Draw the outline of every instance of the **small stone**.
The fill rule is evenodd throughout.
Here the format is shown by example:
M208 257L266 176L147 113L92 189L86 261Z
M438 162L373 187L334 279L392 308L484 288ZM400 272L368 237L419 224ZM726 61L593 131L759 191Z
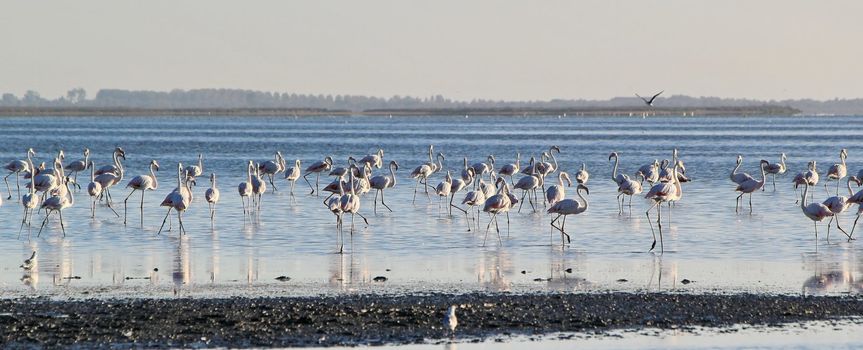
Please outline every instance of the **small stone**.
M626 279L618 279L617 282L622 283L628 282L628 280Z
M521 273L522 274L526 274L527 273L526 270L522 270Z
M158 272L160 270L158 268L154 268L153 270L154 272Z
M695 282L688 279L684 279L680 282L685 285L688 284Z
M374 283L375 282L385 282L389 279L387 277L383 276L377 276L373 278Z
M275 280L283 282L289 281L291 278L287 276L282 275L275 278Z
M572 268L568 268L564 271L567 273L572 273Z

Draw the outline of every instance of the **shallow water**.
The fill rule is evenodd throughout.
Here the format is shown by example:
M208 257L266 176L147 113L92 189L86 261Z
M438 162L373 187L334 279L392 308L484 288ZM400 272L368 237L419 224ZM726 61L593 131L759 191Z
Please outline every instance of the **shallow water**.
M36 237L43 215L35 215L29 240L27 227L18 239L22 208L17 200L4 200L0 210L0 287L4 295L55 294L96 287L150 291L155 294L206 290L212 284L227 292L260 288L269 292L297 294L371 290L523 291L573 290L728 291L823 294L859 293L862 289L860 242L849 242L834 228L826 241L826 224L819 224L820 239L815 239L812 222L802 215L789 180L811 160L817 160L822 177L829 165L838 161L839 148L849 148L849 175L863 167L861 147L848 141L863 131L856 117L659 117L646 119L619 117L330 117L296 118L268 117L25 117L0 119L0 162L22 158L27 147L36 149L37 161L48 161L63 147L68 161L80 159L82 147L89 147L97 166L108 165L113 146L122 146L127 152L127 179L146 172L150 158L160 161L159 189L146 194L143 217L138 209L139 193L130 198L128 226L102 204L91 220L86 192L75 192L75 205L63 212L68 236L63 238L57 218L52 216L40 237ZM412 168L427 160L428 143L447 156L445 167L459 174L465 155L471 164L496 154L499 166L513 161L517 151L524 160L558 144L560 168L574 174L584 161L591 174L588 212L566 220L573 245L562 249L559 235L550 235L548 215L525 208L511 215L509 234L502 220L503 240L499 245L493 230L483 246L487 216L481 216L481 232L467 232L465 215L449 216L438 210L438 198L427 199L422 191L413 205L413 182L407 177ZM245 220L235 186L245 179L245 162L269 160L280 149L290 164L300 158L304 167L330 154L342 166L347 157L373 153L379 146L385 149L385 161L398 160L397 187L386 192L387 203L396 211L372 213L373 191L363 198L361 212L369 218L369 228L360 219L343 255L338 254L334 217L301 179L292 198L281 173L276 183L280 192L265 194L260 214ZM673 147L678 147L692 181L683 185L684 197L664 220L665 254L647 253L653 238L644 212L650 203L635 198L631 215L618 215L608 155L613 149L621 154L621 169L629 174L654 159L670 158ZM194 163L198 152L204 152L204 173L216 172L222 195L213 224L202 196L209 183L200 177L192 207L182 216L189 235L179 236L174 215L174 230L156 235L166 211L157 205L176 185L176 162ZM777 162L780 151L787 153L789 172L778 179L776 192L768 180L767 191L753 195L754 213L735 214L735 186L727 179L738 153L745 155L742 170L756 175L759 158ZM34 250L38 252L38 267L26 276L18 266ZM114 188L114 206L122 216L126 189ZM856 206L840 220L850 232ZM819 184L814 196L821 201L828 196ZM434 185L443 180L440 172L429 182ZM385 283L372 282L377 275L389 278ZM278 275L292 278L287 283L274 280ZM79 181L86 184L89 174L80 174Z

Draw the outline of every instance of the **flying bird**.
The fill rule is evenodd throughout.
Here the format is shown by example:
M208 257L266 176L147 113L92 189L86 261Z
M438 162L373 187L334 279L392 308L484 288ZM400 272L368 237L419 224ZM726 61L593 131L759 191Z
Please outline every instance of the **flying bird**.
M636 96L640 98L646 105L653 107L654 100L660 95L664 92L664 90L654 95L649 99L642 97L636 93Z

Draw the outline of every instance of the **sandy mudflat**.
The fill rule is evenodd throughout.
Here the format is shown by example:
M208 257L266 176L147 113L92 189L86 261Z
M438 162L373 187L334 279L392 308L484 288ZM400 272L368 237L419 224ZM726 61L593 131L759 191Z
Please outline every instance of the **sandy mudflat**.
M59 301L40 298L0 300L0 340L5 346L24 347L32 346L135 347L200 347L323 346L369 344L403 344L441 341L449 338L449 333L441 328L443 313L448 305L458 305L459 326L455 338L468 341L511 335L534 335L561 332L603 332L622 329L656 328L723 327L737 324L770 325L815 320L828 320L863 316L863 299L855 297L807 297L745 294L708 295L652 293L520 294L473 294L456 295L441 294L390 296L371 294L323 297L131 299Z

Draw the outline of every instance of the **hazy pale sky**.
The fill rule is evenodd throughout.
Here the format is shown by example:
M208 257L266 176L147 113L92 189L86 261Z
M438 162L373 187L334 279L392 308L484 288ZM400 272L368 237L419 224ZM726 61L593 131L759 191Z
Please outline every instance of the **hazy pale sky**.
M768 0L763 1L695 0L637 1L527 1L523 0L467 1L354 1L151 1L5 1L0 12L0 30L3 34L0 65L0 92L22 93L30 88L53 98L76 86L85 87L91 96L100 88L151 89L222 87L309 93L428 96L436 93L459 99L482 98L507 99L604 98L665 90L669 93L705 96L768 98L810 98L863 97L863 1Z

